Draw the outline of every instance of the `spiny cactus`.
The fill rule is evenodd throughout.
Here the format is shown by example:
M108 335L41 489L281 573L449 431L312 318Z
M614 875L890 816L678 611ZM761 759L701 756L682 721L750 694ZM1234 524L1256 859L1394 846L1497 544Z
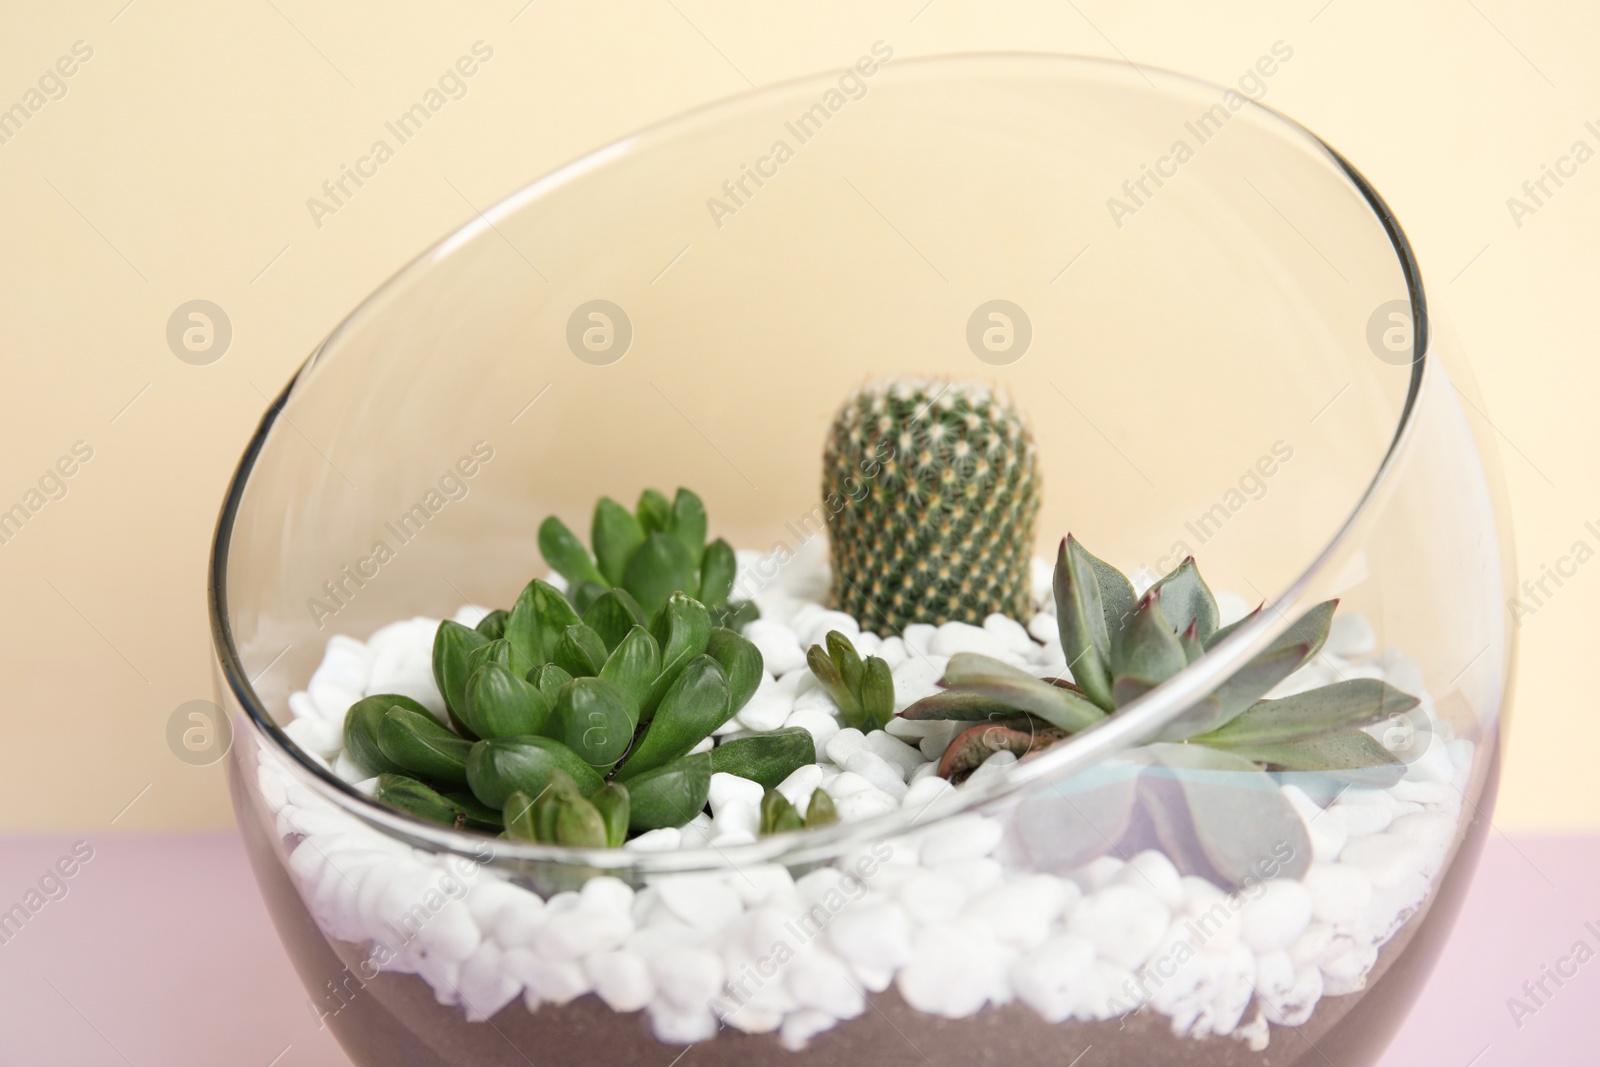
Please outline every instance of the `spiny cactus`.
M1041 488L1033 438L1023 418L1004 396L982 384L931 380L883 380L860 389L839 410L825 446L823 488L832 545L832 603L879 633L894 633L910 623L979 622L993 611L1024 618L1029 604L1029 571Z

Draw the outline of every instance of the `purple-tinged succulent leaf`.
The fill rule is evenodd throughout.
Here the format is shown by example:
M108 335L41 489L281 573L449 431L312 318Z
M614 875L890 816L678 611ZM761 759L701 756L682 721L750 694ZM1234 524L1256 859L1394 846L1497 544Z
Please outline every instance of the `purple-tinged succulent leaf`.
M1224 726L1193 738L1194 742L1225 748L1279 744L1310 740L1358 729L1409 711L1418 706L1419 699L1403 692L1378 679L1362 678L1342 681L1280 699L1260 701Z
M1113 678L1129 677L1159 684L1179 672L1187 663L1183 648L1162 610L1160 590L1154 588L1145 595L1126 628L1113 640L1111 660Z
M1074 678L1090 701L1104 710L1115 710L1110 691L1109 659L1111 636L1099 582L1087 555L1070 535L1061 542L1053 578L1053 587L1061 646Z
M1200 575L1193 556L1189 556L1175 569L1156 583L1151 592L1159 591L1163 613L1175 631L1183 632L1192 625L1196 627L1198 639L1202 643L1217 631L1220 621L1220 613L1215 597Z
M1019 757L1054 744L1066 736L1066 732L1050 727L1037 728L1032 721L1024 717L1007 722L977 724L959 733L947 747L941 759L938 772L943 777L958 783L998 751L1010 751Z
M1244 665L1210 694L1183 712L1158 735L1158 740L1166 742L1183 741L1197 734L1218 729L1251 707L1265 694L1299 668L1306 658L1307 645L1292 645L1261 654Z
M944 683L953 688L959 688L976 696L986 696L1018 709L1038 716L1052 725L1069 732L1075 732L1094 724L1104 717L1104 712L1089 701L1070 690L1051 684L995 659L976 653L959 653L952 657L945 670Z
M1396 783L1404 774L1405 764L1364 731L1353 730L1315 739L1271 744L1230 746L1225 752L1281 770L1321 772L1363 784L1386 788Z

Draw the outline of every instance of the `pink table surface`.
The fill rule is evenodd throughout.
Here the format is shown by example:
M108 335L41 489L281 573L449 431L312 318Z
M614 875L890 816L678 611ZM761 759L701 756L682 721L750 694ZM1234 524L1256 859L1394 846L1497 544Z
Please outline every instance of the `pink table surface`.
M319 1029L306 996L277 941L236 836L214 834L89 839L92 856L50 889L54 895L20 930L0 928L0 1062L3 1067L219 1067L342 1067L348 1063L328 1031ZM1452 941L1407 1027L1382 1062L1382 1067L1589 1067L1600 1063L1600 956L1579 965L1569 955L1579 941L1600 952L1600 836L1514 838L1494 834ZM74 846L75 838L0 839L0 912L22 901ZM1557 984L1548 977L1539 1004L1522 987L1539 981L1547 967L1576 973ZM1514 996L1533 1009L1515 1020L1507 1001Z

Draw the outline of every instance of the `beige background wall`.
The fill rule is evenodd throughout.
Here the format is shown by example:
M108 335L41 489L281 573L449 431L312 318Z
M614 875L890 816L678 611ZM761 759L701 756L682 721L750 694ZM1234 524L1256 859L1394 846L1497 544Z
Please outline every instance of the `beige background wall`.
M1600 462L1593 405L1600 374L1593 347L1600 161L1585 164L1518 226L1506 200L1583 141L1600 152L1600 80L1592 61L1600 10L1573 3L1538 12L1501 0L1311 0L1226 5L1005 2L785 3L754 5L675 0L618 3L316 4L300 0L244 0L223 4L106 0L90 4L15 6L0 18L0 109L22 101L63 56L72 76L43 82L50 98L0 148L0 510L24 499L60 457L93 452L9 543L0 544L1 831L222 826L231 822L221 767L191 768L169 752L164 729L176 706L211 693L203 568L225 481L262 410L313 346L361 297L416 253L510 190L591 148L680 110L761 84L846 64L881 37L902 56L960 50L1029 49L1120 56L1230 82L1278 39L1295 55L1271 81L1267 102L1304 121L1350 157L1387 196L1418 248L1434 302L1453 318L1474 359L1495 435L1502 441L1523 570L1534 575L1583 541L1600 548ZM1500 824L1504 828L1600 827L1600 778L1591 771L1600 732L1589 676L1600 573L1586 565L1522 625L1522 658ZM314 221L305 203L478 40L494 50L467 88L334 215ZM225 308L235 334L225 358L205 367L180 362L166 346L166 321L178 304L201 297Z

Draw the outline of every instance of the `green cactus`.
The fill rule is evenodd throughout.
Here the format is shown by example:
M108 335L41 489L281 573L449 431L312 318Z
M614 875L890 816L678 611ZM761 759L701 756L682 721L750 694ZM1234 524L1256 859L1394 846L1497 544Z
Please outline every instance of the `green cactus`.
M978 622L995 611L1020 619L1028 615L1031 559L1041 488L1033 437L1022 417L1003 395L982 384L931 380L887 380L867 385L846 401L834 420L824 452L823 494L832 544L832 603L878 633L894 633L910 623Z

